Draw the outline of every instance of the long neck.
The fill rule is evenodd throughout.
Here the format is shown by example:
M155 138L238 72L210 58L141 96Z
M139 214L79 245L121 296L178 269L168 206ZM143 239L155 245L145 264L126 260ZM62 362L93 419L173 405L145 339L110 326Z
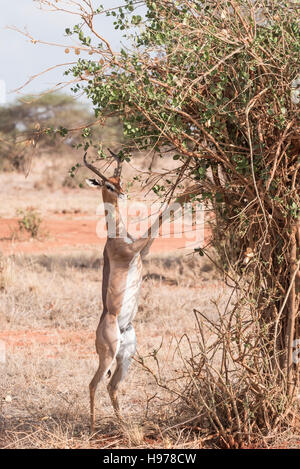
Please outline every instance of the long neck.
M126 236L127 232L122 219L119 208L117 200L115 203L111 203L105 202L104 204L105 210L105 214L107 230L107 234L108 238L117 238Z

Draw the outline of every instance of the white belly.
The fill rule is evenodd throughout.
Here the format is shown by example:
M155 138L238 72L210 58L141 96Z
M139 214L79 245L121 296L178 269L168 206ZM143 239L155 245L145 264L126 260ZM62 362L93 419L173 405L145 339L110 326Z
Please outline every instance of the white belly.
M121 330L127 327L127 326L134 318L136 314L138 307L138 303L139 295L142 279L142 275L141 262L138 254L131 262L128 272L126 282L126 286L121 308L120 312L118 316L118 320L119 326Z

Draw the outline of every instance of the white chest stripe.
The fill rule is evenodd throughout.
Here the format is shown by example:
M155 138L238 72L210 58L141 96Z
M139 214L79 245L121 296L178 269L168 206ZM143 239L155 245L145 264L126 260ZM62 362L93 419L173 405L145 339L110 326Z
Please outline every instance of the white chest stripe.
M142 277L139 266L137 255L132 261L129 268L126 281L126 286L121 308L118 319L119 324L121 328L126 327L133 319L136 313L138 306L138 300Z

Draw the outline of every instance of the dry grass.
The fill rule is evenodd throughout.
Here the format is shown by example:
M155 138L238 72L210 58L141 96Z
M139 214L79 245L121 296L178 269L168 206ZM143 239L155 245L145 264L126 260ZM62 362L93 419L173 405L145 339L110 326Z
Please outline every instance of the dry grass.
M27 177L22 173L0 173L0 195L6 203L1 205L0 212L0 217L15 217L17 210L24 210L29 206L35 207L43 216L53 213L59 213L62 209L67 213L82 212L94 214L100 201L99 197L95 197L95 192L87 189L71 189L63 186L63 182L68 176L68 169L75 163L70 157L66 158L62 155L49 158L46 154L33 160L31 171ZM82 180L84 180L84 174L82 174Z
M212 445L204 421L191 420L199 411L192 413L174 400L174 395L156 384L154 377L136 361L132 365L128 376L120 389L120 398L127 426L121 428L116 422L104 382L99 386L97 394L97 435L92 439L89 434L89 421L88 384L97 366L94 337L102 305L101 296L102 257L97 250L73 250L69 247L65 253L29 256L17 255L0 259L0 349L4 341L6 348L6 362L2 363L0 354L0 447L5 448L181 448L196 448ZM231 291L221 281L212 265L203 257L167 254L149 257L144 264L144 278L139 309L135 322L138 344L137 358L142 356L155 375L159 374L161 384L184 390L184 382L180 379L186 366L185 360L191 357L189 342L185 339L178 344L185 333L194 348L199 347L199 337L193 312L194 307L215 323L218 319L217 309L223 313ZM100 198L92 190L62 188L69 167L74 164L74 154L50 159L45 155L33 161L31 170L27 180L23 174L10 173L0 174L0 192L7 202L0 207L0 217L15 217L16 210L34 206L44 218L54 213L63 213L69 220L73 213L95 214ZM299 446L292 433L282 435L278 445L286 445L290 437L289 447ZM214 335L207 329L205 337L208 348L214 339ZM276 438L270 434L270 442Z
M157 447L196 447L200 445L197 436L181 433L183 429L167 431L171 408L165 403L170 400L138 363L134 362L120 392L120 398L127 423L127 428L120 428L116 422L104 382L99 387L97 399L98 434L91 440L89 432L88 384L97 366L94 337L102 306L101 295L102 257L97 250L73 250L62 254L26 256L17 255L0 259L0 340L6 344L6 363L0 362L0 447L9 448ZM195 305L212 317L215 313L210 297L224 302L221 284L214 271L201 257L169 255L148 258L145 264L140 306L135 322L139 355L148 355L161 344L161 372L166 380L176 377L182 361L175 352L177 342L184 333L195 336L195 325L192 311ZM92 190L72 189L63 187L69 169L81 155L42 155L32 161L30 173L26 179L23 173L0 173L0 192L7 202L0 207L0 216L13 218L18 210L33 206L44 218L53 213L71 214L76 213L95 214L100 198ZM132 171L128 166L124 174L131 175ZM83 179L85 175L82 169L78 177ZM176 418L180 422L180 414Z
M153 379L135 362L120 392L123 412L127 422L126 428L120 428L116 422L104 383L99 386L97 401L98 434L91 440L88 430L88 384L97 365L97 358L94 349L94 334L101 308L100 284L102 260L96 252L75 252L62 256L37 256L33 257L17 256L3 259L2 266L0 309L1 339L6 342L6 363L0 364L1 370L0 392L1 398L0 447L29 448L132 447L200 447L201 443L196 434L191 435L183 434L180 427L167 431L168 422L180 422L180 415L171 415L170 408L166 403L169 399L162 390L157 388ZM145 264L145 277L141 293L140 307L135 322L139 355L147 356L160 346L160 373L166 381L177 376L182 364L180 356L176 351L176 345L184 333L188 333L191 340L195 340L195 325L192 311L195 306L210 317L214 318L215 308L211 301L211 297L223 304L229 292L223 288L214 270L200 257L179 257L175 255L149 258ZM183 344L182 353L189 354L188 348ZM220 289L212 287L219 283Z

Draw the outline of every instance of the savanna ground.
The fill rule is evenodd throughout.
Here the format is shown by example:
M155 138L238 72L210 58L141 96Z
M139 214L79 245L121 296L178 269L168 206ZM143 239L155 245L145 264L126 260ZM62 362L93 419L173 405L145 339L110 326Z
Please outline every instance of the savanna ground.
M22 173L4 172L0 174L0 187L2 203L0 210L0 251L2 251L0 293L0 343L2 347L0 390L0 448L199 448L212 446L206 438L205 425L185 415L184 408L177 404L175 397L157 385L153 376L146 368L158 376L161 384L175 382L178 392L186 362L191 356L191 345L197 347L197 328L193 309L196 308L212 321L217 319L217 308L221 311L229 300L231 291L222 281L214 266L205 258L182 248L184 243L179 239L160 239L154 243L152 253L145 262L139 310L135 320L138 348L136 358L120 391L120 400L126 426L120 427L115 418L106 388L107 379L99 385L96 398L97 432L91 437L89 431L89 401L88 386L98 363L94 345L95 330L102 310L101 289L103 240L96 237L96 211L100 196L92 190L75 188L66 173L72 160L46 157L33 160L30 175L26 179ZM33 240L19 231L16 212L32 206L39 211L42 221L37 239ZM140 363L140 356L144 359L145 368ZM207 343L212 339L207 332Z
M45 157L34 159L28 178L23 173L1 172L0 245L2 260L0 307L0 338L5 349L5 359L1 364L0 392L1 396L0 444L2 448L163 447L185 447L194 448L203 446L203 432L196 424L192 433L185 433L180 423L185 419L171 402L174 398L157 386L154 379L138 362L139 356L144 357L145 363L166 382L181 377L184 360L190 356L189 343L184 339L185 333L191 342L196 342L196 326L192 308L197 307L213 319L217 309L211 300L224 304L228 294L213 266L201 257L183 249L184 243L179 239L160 239L155 242L152 251L144 266L144 278L135 325L138 342L138 353L127 378L121 387L120 398L127 428L120 428L115 419L106 389L107 381L99 385L97 396L97 434L91 439L89 432L89 408L88 385L98 364L94 344L95 332L102 306L101 289L103 240L96 236L96 208L100 201L99 195L92 190L76 188L68 176L67 169L72 163L71 159L54 158ZM37 239L31 239L19 230L17 211L33 207L39 212L42 221ZM159 371L152 351L158 350Z

